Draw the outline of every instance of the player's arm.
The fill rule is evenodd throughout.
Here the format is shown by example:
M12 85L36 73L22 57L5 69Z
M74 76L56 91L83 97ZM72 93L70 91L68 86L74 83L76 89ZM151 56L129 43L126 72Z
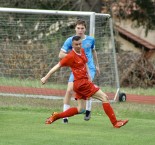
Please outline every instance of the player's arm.
M74 56L73 58L72 55L67 54L61 61L60 59L60 62L53 67L46 75L46 76L41 79L41 83L44 84L45 84L50 76L55 72L62 67L66 66L70 66L68 67L72 66L74 60Z
M60 63L56 64L46 75L46 76L41 79L41 83L44 84L46 83L49 77L61 67Z
M59 53L59 56L57 56L61 59L65 57L72 48L72 37L69 37L64 43Z
M95 62L97 74L98 76L100 74L100 70L98 60L97 53L95 49L92 50L94 60Z
M90 74L89 68L87 64L86 63L86 67L88 75L89 80L92 81Z
M65 57L67 54L67 53L61 50L60 49L59 56L57 56L61 59Z

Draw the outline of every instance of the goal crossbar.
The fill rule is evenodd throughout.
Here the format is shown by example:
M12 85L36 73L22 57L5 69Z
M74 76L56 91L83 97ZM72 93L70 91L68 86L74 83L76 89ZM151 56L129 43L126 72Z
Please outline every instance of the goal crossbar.
M70 16L74 15L77 16L82 15L87 16L85 15L91 16L89 15L95 14L95 12L91 12L81 11L83 12L79 11L69 11L53 10L48 10L32 9L28 9L12 8L6 8L0 7L0 12L5 12L18 13L22 13L37 14L46 14L61 15L72 15ZM104 16L106 17L110 17L110 15L108 14L99 14Z

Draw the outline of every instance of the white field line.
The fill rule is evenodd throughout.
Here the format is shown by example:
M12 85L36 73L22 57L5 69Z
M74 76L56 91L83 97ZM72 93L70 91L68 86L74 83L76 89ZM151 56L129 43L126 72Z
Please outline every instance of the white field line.
M18 97L33 98L47 99L60 100L61 99L62 100L65 98L62 96L50 96L40 95L36 95L22 94L16 94L4 93L0 93L0 96L5 96L14 97ZM92 102L101 102L99 100L93 99L92 98ZM114 103L116 101L114 100L110 100L109 99L110 103ZM72 96L71 100L75 100Z

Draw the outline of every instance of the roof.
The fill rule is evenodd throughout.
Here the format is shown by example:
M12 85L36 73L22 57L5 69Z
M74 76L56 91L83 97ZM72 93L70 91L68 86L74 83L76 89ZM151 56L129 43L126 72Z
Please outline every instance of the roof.
M153 50L155 49L155 45L154 45L143 39L139 37L128 31L117 25L115 25L115 29L120 33L131 39L133 41L138 43L148 49Z

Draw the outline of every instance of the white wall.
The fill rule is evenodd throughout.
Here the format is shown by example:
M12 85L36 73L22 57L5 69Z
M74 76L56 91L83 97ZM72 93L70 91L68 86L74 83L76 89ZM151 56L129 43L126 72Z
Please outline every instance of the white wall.
M121 20L121 22L116 22L116 24L128 31L141 38L149 42L150 43L155 45L155 30L150 30L145 38L145 30L142 26L137 28L134 27L134 22L132 22L129 20Z

